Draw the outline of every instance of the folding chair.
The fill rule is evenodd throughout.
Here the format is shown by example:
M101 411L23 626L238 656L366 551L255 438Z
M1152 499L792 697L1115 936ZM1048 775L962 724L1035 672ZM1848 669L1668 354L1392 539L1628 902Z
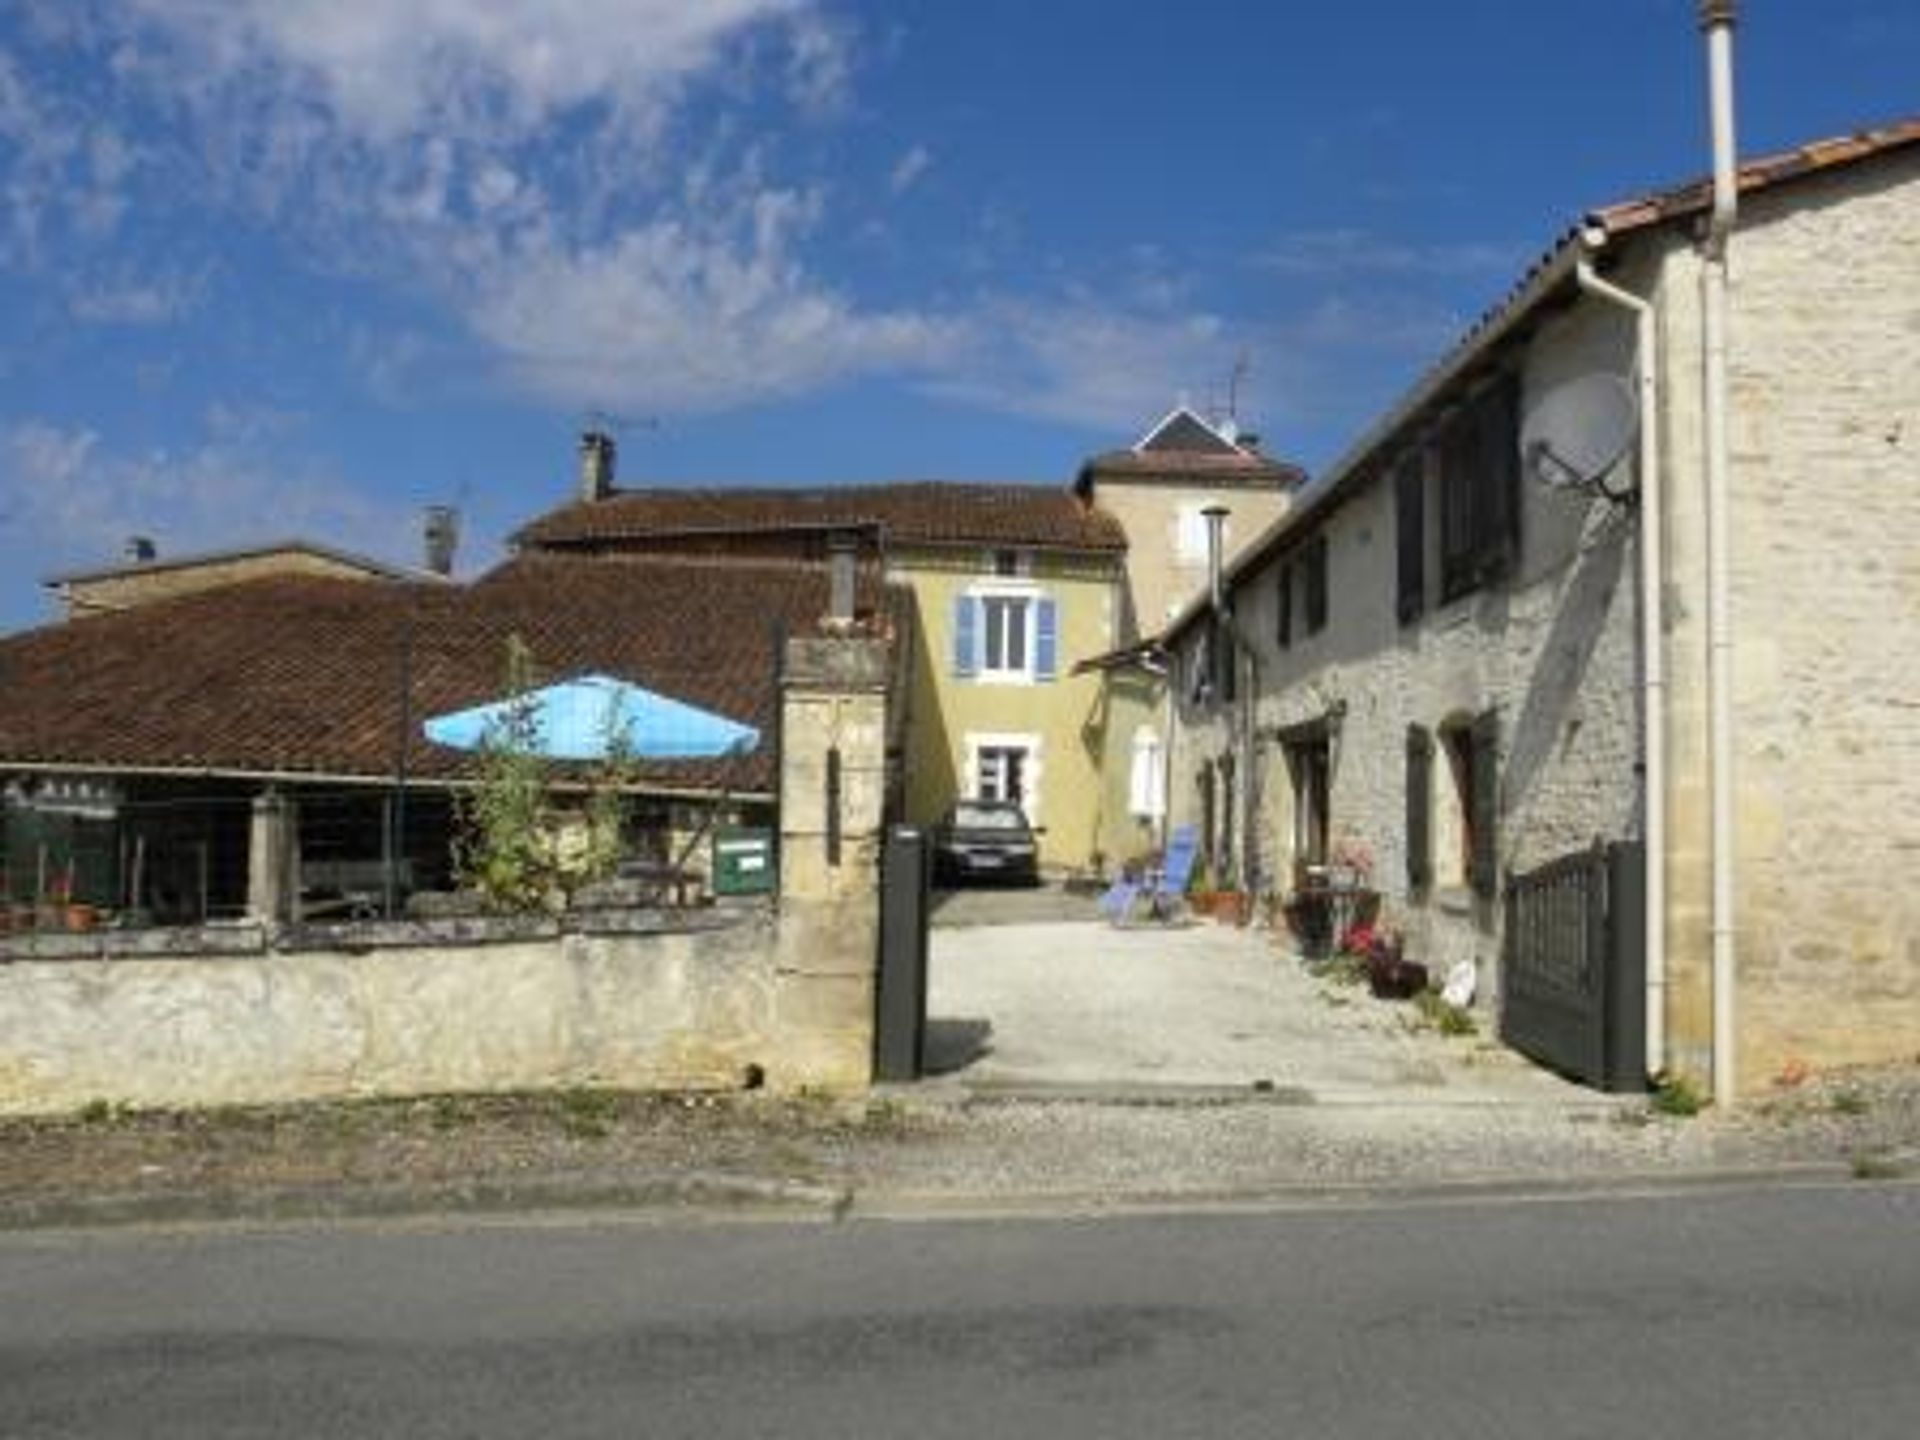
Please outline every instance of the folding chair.
M1193 825L1182 825L1173 829L1161 867L1137 881L1120 880L1101 897L1100 908L1116 925L1131 921L1136 906L1143 897L1146 901L1150 918L1165 922L1184 911L1184 896L1198 855L1198 836Z

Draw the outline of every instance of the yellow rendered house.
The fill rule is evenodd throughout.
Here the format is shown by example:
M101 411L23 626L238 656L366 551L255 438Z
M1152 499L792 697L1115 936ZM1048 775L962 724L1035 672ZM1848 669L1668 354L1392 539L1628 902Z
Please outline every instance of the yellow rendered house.
M1039 832L1040 863L1051 872L1101 872L1158 846L1164 809L1165 686L1151 668L1113 662L1146 639L1138 619L1142 597L1159 615L1192 578L1187 516L1228 495L1247 513L1239 532L1249 537L1298 480L1298 471L1272 461L1181 408L1130 449L1094 459L1073 486L925 482L808 488L614 489L612 439L595 433L583 439L579 496L521 529L513 539L518 550L593 559L636 554L725 555L823 565L832 546L848 547L912 598L911 675L906 687L900 812L909 823L934 824L959 798L1016 799ZM1145 536L1145 570L1129 562L1133 527Z

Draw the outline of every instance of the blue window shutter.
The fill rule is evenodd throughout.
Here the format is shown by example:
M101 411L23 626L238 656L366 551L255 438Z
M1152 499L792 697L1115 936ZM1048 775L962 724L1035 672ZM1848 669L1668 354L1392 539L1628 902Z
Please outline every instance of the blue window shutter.
M978 606L973 596L956 596L954 615L954 644L953 663L955 676L962 678L972 678L978 667L978 628L977 624Z
M1041 598L1037 603L1035 637L1035 675L1038 680L1051 680L1055 678L1057 669L1057 604L1052 598Z

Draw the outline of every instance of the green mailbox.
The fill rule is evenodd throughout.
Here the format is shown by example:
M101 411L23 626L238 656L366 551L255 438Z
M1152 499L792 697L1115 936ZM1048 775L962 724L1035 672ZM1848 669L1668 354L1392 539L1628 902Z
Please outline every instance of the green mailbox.
M773 833L765 828L718 828L713 839L712 889L716 895L727 896L766 894L774 889Z

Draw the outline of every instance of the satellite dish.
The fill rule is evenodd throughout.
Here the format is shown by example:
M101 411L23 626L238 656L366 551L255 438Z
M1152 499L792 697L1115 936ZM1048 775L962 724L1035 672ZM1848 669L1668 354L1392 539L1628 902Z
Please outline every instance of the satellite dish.
M1623 499L1628 492L1608 489L1604 480L1622 461L1639 428L1637 397L1625 381L1613 373L1597 372L1558 384L1539 397L1525 415L1520 434L1521 458L1529 474L1548 488L1597 491L1610 499Z

